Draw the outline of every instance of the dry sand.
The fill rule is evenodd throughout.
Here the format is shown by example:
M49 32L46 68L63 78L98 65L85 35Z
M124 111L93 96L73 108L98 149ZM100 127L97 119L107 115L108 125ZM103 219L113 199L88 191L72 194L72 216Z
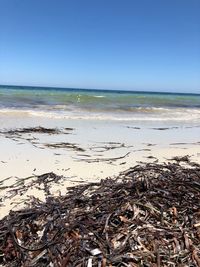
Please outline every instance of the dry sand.
M67 186L83 182L94 181L111 176L117 175L120 172L142 162L167 161L175 156L180 156L189 155L193 161L200 163L200 125L180 124L173 125L169 122L164 124L155 122L139 122L107 121L79 120L65 120L40 118L27 116L19 117L14 114L0 116L0 130L3 131L27 127L35 127L39 126L46 127L57 128L69 134L60 133L53 135L42 133L20 134L20 136L12 136L5 134L0 134L0 181L8 177L12 177L4 182L2 186L11 184L15 181L17 177L21 179L33 175L39 175L49 172L54 172L65 177L62 184L52 186L52 192L57 195L65 192ZM3 199L8 190L0 189L0 200L2 197L2 206L0 206L0 217L5 216L11 208L20 208L29 194L41 199L45 199L43 192L30 187L29 192L22 196L16 196L10 199ZM57 144L62 142L73 144L85 151L78 151L72 148L54 148L46 147L46 144ZM64 128L73 128L73 130L65 131Z

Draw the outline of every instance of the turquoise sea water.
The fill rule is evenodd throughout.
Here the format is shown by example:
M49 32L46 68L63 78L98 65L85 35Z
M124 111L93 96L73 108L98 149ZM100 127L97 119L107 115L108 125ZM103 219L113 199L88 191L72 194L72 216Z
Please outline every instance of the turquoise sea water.
M36 116L43 116L59 118L89 119L132 120L171 120L188 121L190 120L200 122L200 94L161 93L149 92L140 92L101 90L74 89L33 87L11 86L0 86L0 112L6 113L7 112L26 112Z

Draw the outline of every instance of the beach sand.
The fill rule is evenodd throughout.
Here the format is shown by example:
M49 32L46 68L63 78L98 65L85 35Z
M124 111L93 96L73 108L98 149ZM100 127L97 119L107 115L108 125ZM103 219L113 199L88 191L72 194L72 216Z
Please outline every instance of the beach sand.
M42 190L32 188L22 196L8 193L9 188L3 189L3 186L8 186L13 184L16 180L51 172L64 176L62 183L52 185L51 192L55 195L64 194L66 187L77 184L87 182L93 182L108 177L112 177L129 168L137 164L159 161L160 162L168 162L172 157L189 155L192 161L200 163L200 125L179 123L174 124L167 122L138 122L91 120L56 119L32 116L25 114L18 116L15 114L5 114L0 116L0 128L1 132L0 137L0 181L9 177L5 182L1 183L0 198L1 199L0 214L1 218L7 214L10 209L14 209L22 207L28 196L33 195L45 201L45 196ZM57 128L60 132L55 134L41 133L15 133L9 134L7 131L39 126L46 128ZM62 146L64 142L65 147Z

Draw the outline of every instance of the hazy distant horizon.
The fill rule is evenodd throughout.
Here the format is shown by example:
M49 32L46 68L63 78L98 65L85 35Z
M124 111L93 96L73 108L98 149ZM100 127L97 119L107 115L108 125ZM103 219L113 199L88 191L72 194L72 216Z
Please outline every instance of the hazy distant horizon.
M145 89L147 90L139 89L123 89L105 88L94 88L72 87L54 86L50 86L32 85L22 85L4 84L0 84L0 89L5 86L6 87L14 88L15 87L19 87L29 88L27 89L35 88L42 89L42 88L46 89L50 89L55 90L53 89L70 90L80 90L91 91L93 90L98 91L102 91L106 92L113 91L139 93L158 93L174 94L189 94L200 95L200 89L199 92L192 92L190 89L190 93L188 89L188 91L183 91L167 90L159 90Z

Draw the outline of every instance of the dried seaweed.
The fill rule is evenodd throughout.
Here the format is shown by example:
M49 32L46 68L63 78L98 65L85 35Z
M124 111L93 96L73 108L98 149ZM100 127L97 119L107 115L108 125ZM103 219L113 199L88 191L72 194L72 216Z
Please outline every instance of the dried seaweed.
M171 161L172 160L174 160L178 162L188 162L186 163L190 162L190 157L187 155L183 156L178 156L172 157Z
M180 127L155 127L157 128L152 128L150 129L157 130L166 130L173 129L177 129Z
M89 163L100 162L110 162L122 159L129 155L131 153L129 152L127 153L126 154L122 156L116 157L102 158L104 157L98 158L76 158L74 157L72 158L78 161L84 161Z
M62 176L57 175L53 172L49 172L41 175L34 175L27 177L24 178L20 178L16 177L16 182L10 185L6 186L2 184L7 180L12 179L12 177L9 177L5 179L0 182L0 191L7 190L6 194L3 198L4 200L9 199L15 196L16 195L22 195L26 193L29 189L33 189L36 188L39 190L43 190L45 194L46 195L50 195L50 190L52 183L57 183L64 179L64 177Z
M123 143L119 143L109 142L104 145L100 146L91 146L90 149L91 151L98 152L103 152L116 149L123 148L129 148L134 146L128 146Z
M53 266L57 267L72 266L83 267L127 266L131 267L142 266L148 267L165 266L200 266L200 165L187 162L188 166L182 165L180 159L174 163L138 165L122 173L116 178L108 178L97 183L91 183L68 188L66 196L54 197L49 195L45 203L41 202L34 198L30 207L23 210L12 212L0 222L0 264L8 267L23 266ZM45 182L45 176L41 176L42 181Z
M72 149L72 150L84 152L86 150L82 148L77 145L77 144L65 142L61 142L59 143L53 143L45 144L46 147L53 148L59 148Z
M12 135L32 133L39 133L56 134L61 133L61 131L59 129L55 128L46 128L39 126L37 127L21 128L2 131L0 131L1 134L7 134Z

